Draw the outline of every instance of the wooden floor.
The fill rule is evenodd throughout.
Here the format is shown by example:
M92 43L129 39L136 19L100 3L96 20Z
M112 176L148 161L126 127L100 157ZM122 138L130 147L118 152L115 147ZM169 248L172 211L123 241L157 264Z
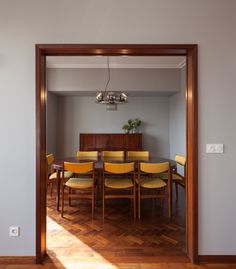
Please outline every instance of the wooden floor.
M51 259L58 258L68 261L72 258L75 259L87 259L91 261L103 261L115 263L120 262L125 262L129 263L136 262L153 262L168 261L170 256L174 256L176 261L185 260L185 218L184 193L182 190L180 200L174 207L173 221L171 224L167 216L167 209L166 205L161 209L159 201L151 200L142 200L142 206L141 221L134 220L132 214L131 204L129 200L111 200L107 201L104 224L102 221L102 214L101 199L99 199L96 207L94 219L91 218L91 203L87 200L72 200L72 207L68 207L68 201L66 199L64 219L55 209L55 196L52 198L48 195L48 204L47 237L48 241L47 244L48 254Z
M53 261L48 260L42 265L30 265L26 264L6 265L0 265L0 269L236 269L236 264L213 264L195 265L188 263L119 263L115 264L107 263L90 263L82 262L78 263L71 260L70 263L64 263Z
M220 268L225 269L236 268L236 265L193 265L185 258L185 224L184 193L180 192L179 202L174 204L173 210L174 214L173 223L169 223L167 216L166 218L167 209L161 210L159 203L151 200L143 202L142 213L142 220L134 222L132 217L130 201L119 201L107 202L107 206L105 224L102 223L101 204L97 202L94 221L91 220L90 205L87 201L74 200L72 208L68 206L68 202L66 200L65 213L65 218L62 219L56 210L55 201L55 195L51 198L48 194L47 221L47 249L48 255L43 265L26 265L22 264L14 265L0 265L0 269L35 269L39 268L52 269L126 269L155 269L206 268ZM171 263L168 262L171 256Z

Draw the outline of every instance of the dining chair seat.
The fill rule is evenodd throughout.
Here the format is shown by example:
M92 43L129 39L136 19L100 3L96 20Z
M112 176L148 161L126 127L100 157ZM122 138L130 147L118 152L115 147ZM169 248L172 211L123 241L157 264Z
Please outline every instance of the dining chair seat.
M160 177L162 180L167 180L168 178L168 174L166 173L162 173L161 172ZM181 178L180 176L176 174L172 174L172 180L182 180L182 176Z
M133 181L129 178L105 178L105 186L109 188L118 189L122 189L129 188L133 187Z
M64 173L64 177L67 178L69 178L73 176L73 173L68 171L65 171ZM57 179L57 173L56 172L52 173L49 177L49 180L52 180ZM62 172L60 172L60 176L62 179Z
M66 186L70 188L76 189L76 188L80 189L91 188L93 185L93 178L89 178L85 177L86 178L79 177L81 178L71 178L65 183L65 187Z
M140 178L140 186L144 188L152 188L150 189L157 188L162 188L167 186L166 182L160 178L156 177L155 178L153 177L145 177ZM138 183L138 179L136 179L137 185Z

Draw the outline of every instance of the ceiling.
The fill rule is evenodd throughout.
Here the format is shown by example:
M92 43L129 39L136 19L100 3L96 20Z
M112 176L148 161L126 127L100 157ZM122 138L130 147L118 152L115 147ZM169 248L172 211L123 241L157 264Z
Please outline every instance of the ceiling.
M53 90L52 90L55 94L63 96L95 96L97 89L104 87L104 77L96 76L96 72L92 74L93 79L86 80L89 75L86 75L86 72L94 69L107 68L107 56L47 56L46 60L47 68L51 68L53 72L64 72L64 73L55 78L57 83L52 87L53 79L49 84ZM109 56L109 63L110 68L119 69L134 69L133 72L137 72L142 69L152 69L151 71L146 70L147 74L152 74L152 71L165 72L171 72L171 70L161 71L161 69L180 69L184 67L186 63L186 56ZM177 92L175 88L166 90L157 90L150 89L150 85L155 84L155 81L152 84L153 75L148 80L147 87L142 87L146 90L136 90L137 86L131 91L128 86L131 84L129 80L126 87L124 84L121 88L125 88L129 95L130 96L170 96ZM65 69L78 69L79 74L85 73L85 76L77 81L78 77L78 74L71 73L72 71ZM132 81L137 81L141 79L140 83L137 84L141 86L143 81L147 80L146 76L142 77L139 73L138 78ZM157 89L163 76L157 79L157 73L155 75L157 82ZM112 78L111 85L117 78L118 72ZM128 79L123 76L122 83ZM65 73L66 71L70 72L69 74ZM105 80L107 74L105 72ZM93 88L95 84L97 87ZM160 68L160 71L156 70ZM62 77L64 81L61 81ZM64 87L67 90L63 90ZM60 86L62 89L59 90ZM127 70L125 74L129 71ZM68 81L66 80L68 76ZM93 80L95 79L96 83Z
M125 56L109 56L110 68L175 68L179 69L185 66L186 60L185 56ZM107 68L107 56L47 56L47 67L50 68Z

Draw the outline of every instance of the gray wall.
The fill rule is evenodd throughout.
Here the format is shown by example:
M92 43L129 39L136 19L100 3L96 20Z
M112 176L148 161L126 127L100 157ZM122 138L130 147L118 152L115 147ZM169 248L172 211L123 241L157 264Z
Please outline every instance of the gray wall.
M169 131L169 101L168 97L129 97L129 102L125 104L119 105L117 111L106 111L106 106L104 105L95 103L95 97L66 96L68 97L59 97L59 111L58 116L60 119L60 127L58 124L57 154L59 157L68 156L74 156L76 151L79 149L79 133L123 133L122 126L131 118L133 119L139 117L143 122L139 131L143 133L143 140L144 149L149 150L153 156L158 156L169 157L169 139L168 135Z
M236 113L235 101L236 97L235 87L236 83L236 59L235 55L236 39L235 30L236 18L235 14L236 6L236 0L200 0L196 1L192 0L152 0L148 1L140 0L129 0L125 2L125 7L118 1L102 0L98 1L90 0L75 0L65 1L47 0L35 1L28 0L16 1L1 1L0 17L0 120L1 124L0 141L1 154L0 161L2 168L0 182L4 187L0 188L0 211L3 217L0 221L0 255L35 255L35 139L35 43L138 43L181 44L192 43L199 44L199 77L198 81L199 89L199 201L199 254L223 254L228 255L236 253L236 235L235 231L236 217L235 211L236 197L235 193L236 185L235 174L236 138L236 122L233 117ZM221 155L205 153L206 143L225 143L225 153ZM17 238L9 238L8 229L10 225L21 225L21 236ZM12 170L12 152L16 161Z
M56 138L57 140L57 131L58 121L57 123L58 117L58 96L50 92L47 92L47 97L46 122L46 152L49 153L53 153L55 156L56 158L57 143Z
M170 156L173 160L176 154L186 156L186 69L185 67L181 69L180 77L181 81L181 83L180 92L175 94L169 98L169 130L170 152ZM179 172L183 173L183 170L179 166L180 171Z
M178 92L180 83L179 69L147 69L149 68L133 69L129 68L123 69L112 69L110 70L111 74L111 78L108 89L116 91L122 90L123 91L141 91L174 92ZM74 68L58 69L48 68L48 89L51 91L62 92L66 91L72 92L83 91L81 92L105 90L104 89L108 78L107 69L100 68L94 69L72 69Z

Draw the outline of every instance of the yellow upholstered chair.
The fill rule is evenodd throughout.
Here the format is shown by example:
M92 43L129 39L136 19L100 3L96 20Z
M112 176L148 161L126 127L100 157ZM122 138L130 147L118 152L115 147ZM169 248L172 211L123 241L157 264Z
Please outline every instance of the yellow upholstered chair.
M52 197L53 185L53 184L57 182L57 172L56 174L54 167L53 169L53 164L55 159L53 154L50 154L46 155L46 167L47 173L46 171L47 179L46 177L47 187L50 185L50 191ZM68 179L72 176L73 176L73 173L69 172L66 172L64 176ZM62 179L62 173L61 171L60 176Z
M78 159L94 160L97 160L98 158L98 151L77 151L76 155Z
M149 160L149 151L127 151L126 156L127 156L127 160L134 161L145 161ZM137 178L138 169L137 165L135 169L136 176Z
M111 163L105 162L103 166L103 219L104 221L105 207L105 200L108 199L118 199L116 198L123 199L129 199L133 200L133 209L134 219L136 216L136 202L135 179L134 166L134 162L126 163ZM117 193L117 190L122 190L122 193ZM124 193L124 190L127 190L127 192Z
M142 158L140 159L144 158L147 159L145 158L149 158L149 151L127 151L127 158Z
M77 151L76 155L78 159L78 160L93 161L97 161L98 159L98 151ZM95 170L95 178L96 180L101 178L101 170L103 169L98 169L100 170ZM101 183L100 179L99 182L100 183ZM102 184L99 184L96 186L100 185Z
M124 151L102 151L102 157L105 158L124 158Z
M168 198L168 214L170 218L172 214L171 203L171 196L170 173L170 166L169 162L159 163L148 163L140 162L138 172L138 179L135 180L138 184L138 216L140 220L141 212L141 199L152 198L161 198L163 202L164 198ZM158 174L166 172L168 176L168 178L167 183L158 176L160 175ZM151 194L148 194L148 190L152 190ZM155 194L153 191L154 190L158 191ZM145 194L141 192L145 190ZM150 174L152 175L150 178Z
M95 187L94 166L94 162L78 163L64 162L63 169L63 178L62 183L63 181L62 192L62 202L61 215L63 218L64 210L64 198L67 197L69 198L69 205L71 205L71 198L75 197L89 199L92 201L92 217L93 219L94 211L94 207ZM77 175L76 177L71 177L68 181L65 177L65 172L70 171ZM72 193L73 190L80 190L80 192L78 193ZM69 189L69 193L65 193L65 188Z
M176 155L175 158L176 166L174 170L172 172L172 182L175 183L176 201L178 201L178 185L179 185L184 188L185 188L186 184L186 159L185 157L180 155ZM159 175L163 180L167 180L168 176L166 173L163 173ZM178 171L178 166L184 167L183 168L183 175L181 175Z

